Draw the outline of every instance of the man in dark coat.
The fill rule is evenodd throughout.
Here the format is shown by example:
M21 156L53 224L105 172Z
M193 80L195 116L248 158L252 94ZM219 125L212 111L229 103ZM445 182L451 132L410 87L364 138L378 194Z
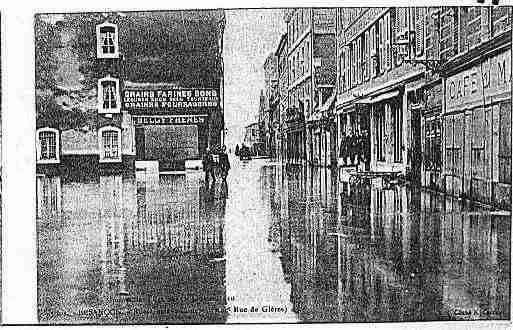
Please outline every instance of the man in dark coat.
M222 147L222 151L219 155L219 164L221 171L221 173L223 180L226 180L228 173L228 172L230 169L231 168L228 156L225 151L226 151L226 146L224 146Z
M205 181L208 185L209 179L211 177L212 177L212 181L215 182L214 167L214 163L212 155L209 148L207 147L203 156L203 169L205 172Z

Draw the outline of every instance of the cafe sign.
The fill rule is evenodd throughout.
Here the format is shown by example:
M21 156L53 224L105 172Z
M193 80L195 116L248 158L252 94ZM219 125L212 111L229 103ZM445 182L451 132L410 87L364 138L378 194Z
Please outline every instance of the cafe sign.
M511 67L511 50L510 50L494 56L469 69L447 78L445 86L446 104L446 111L460 110L468 106L474 106L478 103L490 103L493 97L501 96L511 91L511 82L512 78Z
M189 112L207 108L215 108L219 106L219 94L217 90L213 89L201 89L193 88L191 89L164 89L160 90L150 89L145 90L143 89L124 90L122 94L122 103L125 110L139 112L180 112L185 111Z
M177 115L175 116L171 115L167 116L163 115L155 116L133 116L134 124L135 126L154 125L192 125L205 124L207 115Z

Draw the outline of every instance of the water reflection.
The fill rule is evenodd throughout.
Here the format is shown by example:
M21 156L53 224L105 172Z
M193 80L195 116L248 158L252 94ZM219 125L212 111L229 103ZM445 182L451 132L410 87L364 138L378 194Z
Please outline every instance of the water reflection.
M281 248L285 273L292 285L291 300L301 320L307 322L339 321L345 322L437 320L509 319L510 270L510 212L494 212L478 208L439 194L424 191L403 185L388 186L377 180L364 180L338 183L336 173L316 168L310 169L289 167L282 181L280 223L282 235Z
M69 182L57 177L38 177L38 291L40 321L48 323L171 323L278 322L340 322L496 319L510 319L510 213L486 210L443 195L417 189L404 184L390 184L377 179L346 180L345 176L325 169L271 164L262 159L247 163L235 163L226 183L205 186L201 173L160 177L138 172L136 177L102 176L88 182Z
M39 318L41 322L65 323L221 323L226 321L225 265L221 259L225 255L223 233L227 188L221 184L205 187L200 175L152 176L143 174L134 178L127 178L120 175L100 176L97 182L86 183L78 182L61 183L60 177L38 177L38 238L39 252L38 275Z

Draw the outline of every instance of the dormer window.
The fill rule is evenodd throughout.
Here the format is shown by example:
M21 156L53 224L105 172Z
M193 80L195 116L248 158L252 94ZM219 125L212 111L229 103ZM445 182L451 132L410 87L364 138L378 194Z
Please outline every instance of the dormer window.
M98 134L99 145L100 155L100 162L121 162L121 131L119 128L112 126L107 126L99 129Z
M97 58L119 58L118 35L117 25L111 23L105 22L105 23L98 25L96 29L97 41Z
M103 78L98 81L98 112L106 114L115 113L120 113L120 103L119 84L119 80L112 77L108 76Z
M60 157L59 152L60 148L59 143L59 131L54 128L44 127L46 128L41 128L36 131L36 158L38 164L56 164L60 162Z

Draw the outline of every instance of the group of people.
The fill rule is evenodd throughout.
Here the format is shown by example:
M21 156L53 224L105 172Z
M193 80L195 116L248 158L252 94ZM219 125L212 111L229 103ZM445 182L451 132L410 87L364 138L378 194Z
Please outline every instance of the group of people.
M242 145L239 149L239 145L237 143L235 150L235 155L241 158L241 159L251 157L252 152L251 152L250 148L243 144Z
M366 162L370 160L370 139L368 133L365 131L361 132L357 130L356 132L345 135L345 131L341 133L341 139L339 151L339 157L342 158L344 165L356 165L361 162Z
M214 184L217 176L218 177L222 178L223 182L226 181L227 176L229 171L231 167L230 165L229 158L226 152L226 146L222 146L222 148L217 152L211 150L207 147L202 160L203 169L205 173L205 182L208 183L211 179Z

